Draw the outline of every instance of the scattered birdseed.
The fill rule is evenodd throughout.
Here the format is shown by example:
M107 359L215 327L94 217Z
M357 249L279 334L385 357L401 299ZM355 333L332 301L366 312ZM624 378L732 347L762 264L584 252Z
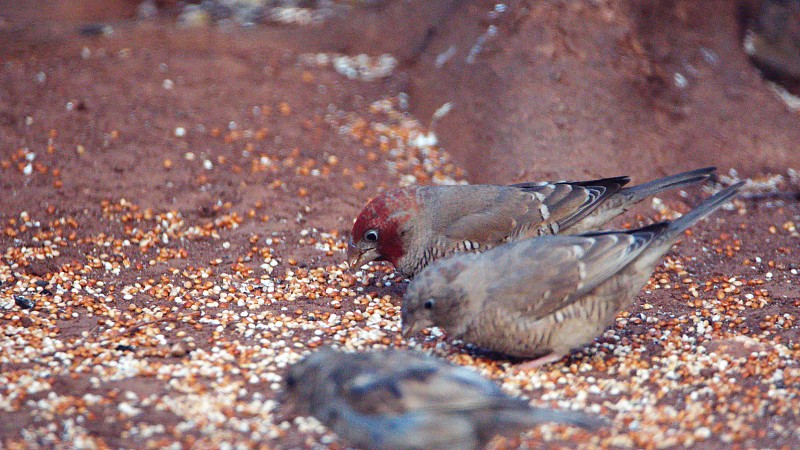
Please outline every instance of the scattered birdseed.
M658 267L639 299L590 345L536 371L522 372L515 361L481 352L435 328L408 342L400 337L400 304L405 285L387 265L373 263L353 272L343 262L351 216L375 191L405 183L443 184L464 182L464 172L439 145L436 135L407 113L408 95L380 99L336 102L333 95L311 112L293 97L252 100L238 107L239 114L221 111L214 122L196 123L194 112L152 122L168 135L181 127L207 142L196 146L170 137L177 148L143 154L155 180L165 176L176 185L159 184L154 191L187 190L199 200L155 210L137 201L136 189L124 198L104 198L82 173L64 169L58 162L70 157L115 173L132 169L105 166L104 133L112 147L126 140L127 129L114 139L115 124L102 120L80 132L40 115L24 131L40 140L23 139L1 157L0 174L15 191L61 188L57 195L97 198L84 212L41 195L41 203L14 211L6 206L0 227L0 324L0 419L9 424L0 434L3 448L155 447L160 448L303 448L347 446L312 418L285 419L279 401L286 368L314 349L329 345L355 351L371 348L408 347L475 368L513 394L526 397L535 405L589 411L609 418L609 427L594 434L552 426L540 426L517 438L496 441L496 447L654 448L668 446L797 448L800 407L797 276L799 206L762 200L738 201L691 230ZM293 58L282 76L312 75L313 83L323 85L326 70L337 83L352 83L330 71L333 55L313 56L318 61L293 71ZM114 48L105 55L116 64L129 64L139 51ZM233 175L236 197L215 196L220 177ZM178 59L149 80L160 94L165 71L178 81ZM769 189L797 181L789 175L754 180ZM80 101L48 92L55 105L70 104L70 118L78 113ZM652 218L678 213L678 206L664 199ZM47 66L36 60L23 75L28 84ZM323 187L337 179L338 198L328 198ZM173 176L190 171L193 177L183 185ZM102 59L95 47L84 65ZM35 86L46 89L58 72ZM287 212L271 205L279 195ZM97 430L114 430L114 440ZM290 134L314 137L298 142Z

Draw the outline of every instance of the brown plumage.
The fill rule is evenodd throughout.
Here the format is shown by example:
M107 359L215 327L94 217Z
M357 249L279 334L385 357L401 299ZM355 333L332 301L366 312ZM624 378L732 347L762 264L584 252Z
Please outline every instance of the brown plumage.
M663 256L686 229L736 196L741 183L728 188L709 198L687 214L671 222L662 222L631 231L598 232L569 236L549 236L510 243L480 254L461 254L438 261L421 272L408 287L402 306L403 334L408 337L428 326L441 326L451 336L494 351L525 358L547 358L540 362L551 361L591 341L608 327L618 313L631 304Z
M604 423L602 418L577 412L532 407L524 400L508 396L494 383L480 376L473 370L415 352L398 350L346 353L330 349L324 349L313 353L290 368L286 381L287 406L296 415L312 415L352 445L365 448L383 449L480 448L498 434L518 434L542 423L558 422L594 429Z
M505 186L494 185L416 186L397 189L383 193L371 201L359 215L353 227L347 254L352 266L358 267L372 260L381 260L391 262L400 274L407 277L413 276L434 260L459 252L480 252L510 241L542 235L578 233L596 229L650 195L707 179L715 169L710 167L671 176L628 188L622 188L629 180L628 176L580 182L528 183Z

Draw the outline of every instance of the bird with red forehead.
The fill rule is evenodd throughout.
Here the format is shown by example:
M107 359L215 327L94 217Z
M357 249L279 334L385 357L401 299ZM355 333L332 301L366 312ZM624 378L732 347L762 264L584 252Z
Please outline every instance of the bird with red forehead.
M551 234L573 234L595 230L648 196L708 179L716 168L708 167L666 177L635 186L623 188L631 180L626 176L578 182L533 182L510 185L411 186L383 192L367 204L355 221L348 246L348 261L352 267L359 267L371 261L389 261L403 277L412 277L434 260L460 252L480 252L510 241Z

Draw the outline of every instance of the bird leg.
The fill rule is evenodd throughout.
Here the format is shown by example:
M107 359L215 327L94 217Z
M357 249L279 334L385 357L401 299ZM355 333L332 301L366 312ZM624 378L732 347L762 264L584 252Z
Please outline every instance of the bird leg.
M550 354L540 357L534 359L518 365L517 368L523 371L527 371L531 370L536 369L550 363L555 362L561 359L564 355L554 353L550 353Z

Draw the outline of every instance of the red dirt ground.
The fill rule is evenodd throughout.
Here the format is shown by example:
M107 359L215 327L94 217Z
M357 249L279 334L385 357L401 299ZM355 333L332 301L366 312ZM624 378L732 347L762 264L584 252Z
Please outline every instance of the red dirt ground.
M161 447L170 443L207 448L230 444L287 448L342 443L308 425L272 426L272 412L251 405L277 397L269 374L283 374L279 354L266 357L252 349L262 343L226 316L237 304L202 283L206 281L244 299L267 298L265 280L275 280L278 292L318 270L333 272L345 256L339 249L357 213L370 197L412 175L421 183L441 175L476 182L512 183L524 180L577 179L628 174L638 181L711 164L747 177L800 168L800 121L768 88L742 52L733 1L645 1L508 2L508 12L491 19L494 2L384 2L313 27L177 28L173 16L145 22L134 18L136 2L83 3L0 1L0 248L8 264L0 266L0 324L5 336L0 362L0 447L58 446ZM615 418L614 428L597 436L536 431L530 441L549 440L551 445L637 447L686 445L797 448L800 401L797 253L798 198L787 195L747 201L696 228L657 272L646 294L596 345L551 366L519 392L555 404L571 399ZM338 334L312 334L319 317L380 308L357 303L364 293L390 311L401 303L403 283L384 285L380 266L375 279L332 274L337 289L344 283L364 291L340 301L310 289L254 308L272 322L291 315L304 324L273 336L296 350L336 342ZM301 64L300 53L394 54L401 64L391 77L372 82L351 81L329 68ZM694 351L699 345L727 355L731 373L714 364L697 373L676 369L682 385L638 371L665 366L670 354ZM384 124L401 137L430 125L449 157L410 150L392 154L373 125ZM501 381L518 376L513 367L433 338L422 345L460 363L472 363ZM403 93L409 94L409 114L426 125L406 125L406 115L378 111L372 103ZM98 20L113 24L111 36L81 36L76 26ZM702 196L693 188L685 198L673 193L664 197L672 209L685 212ZM491 24L498 28L471 65L466 62L469 51ZM176 288L182 296L203 295L199 311L172 302ZM732 390L709 393L715 378L742 377ZM599 380L603 391L576 401L587 377ZM707 334L696 331L697 319L716 315L720 327ZM366 343L405 345L396 333L384 332ZM617 225L654 216L646 204ZM219 364L216 354L227 354L221 374L203 371L204 364ZM15 305L15 294L37 302L30 312ZM453 110L431 123L433 112L449 101ZM435 60L453 45L456 53L437 69ZM695 305L684 289L693 283L701 294ZM265 272L266 252L279 262L272 273ZM674 84L676 71L689 81L683 89ZM620 387L632 379L645 393ZM145 412L127 415L123 402ZM185 379L176 372L198 369Z

